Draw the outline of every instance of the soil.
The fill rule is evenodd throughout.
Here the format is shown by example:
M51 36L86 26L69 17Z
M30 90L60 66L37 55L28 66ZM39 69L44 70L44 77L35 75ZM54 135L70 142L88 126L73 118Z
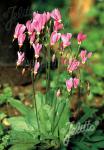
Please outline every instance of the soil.
M15 85L23 85L31 83L31 79L29 73L25 74L24 73L23 77L21 71L22 73L22 68L16 69L15 65L10 65L8 66L0 66L0 85L7 84L12 85L10 86Z

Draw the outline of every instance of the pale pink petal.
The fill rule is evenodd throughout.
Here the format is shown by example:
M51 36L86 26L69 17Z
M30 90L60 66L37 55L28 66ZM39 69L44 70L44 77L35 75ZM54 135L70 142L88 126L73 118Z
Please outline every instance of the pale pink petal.
M58 42L59 38L60 40L61 34L56 32L52 32L50 39L50 44L53 45L57 42Z
M25 40L26 36L25 34L20 34L18 37L18 44L20 48L21 48Z
M33 46L35 54L35 55L36 60L39 56L42 49L42 44L36 43L37 44L33 44Z
M30 44L32 45L35 39L35 32L33 32L31 36L30 34Z
M61 18L61 14L59 10L58 9L54 9L51 13L51 17L55 20L59 22L60 22L62 17Z
M36 75L39 69L40 65L40 63L39 62L35 62L34 71L34 75Z
M81 32L80 32L77 37L78 43L78 44L82 44L80 43L85 40L87 37L86 35Z
M73 79L71 78L68 80L66 80L66 85L68 92L70 92L73 86Z
M92 55L92 52L89 52L87 56L89 59Z
M79 84L79 79L78 78L74 78L73 80L74 88L77 88Z
M25 53L23 52L19 52L18 50L17 54L18 54L17 66L19 66L23 64L25 57Z

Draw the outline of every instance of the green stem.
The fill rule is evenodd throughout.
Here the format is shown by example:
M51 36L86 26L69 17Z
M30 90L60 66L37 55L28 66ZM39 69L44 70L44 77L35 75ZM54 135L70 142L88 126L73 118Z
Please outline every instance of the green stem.
M50 58L51 60L50 53L50 49L49 47L48 54L48 91L50 88Z
M57 81L56 85L58 85L59 80L60 76L60 70L61 58L60 54L58 54L58 63L57 76ZM59 87L58 86L58 88L59 88Z
M60 102L57 103L59 104L55 103L53 115L53 123L52 128L52 132L53 134L54 125L57 113L58 107L59 109ZM57 97L55 100L57 101Z
M54 125L57 111L58 107L56 107L57 101L56 93L55 91L54 97L56 97L53 102L53 114L52 127L52 133L54 129ZM57 76L57 81L56 85L58 85L60 72L60 65L61 61L60 63L61 58L59 53L58 58L58 63Z
M55 121L55 117L57 110L56 112L57 109L56 108L57 102L56 104L57 100L57 97L55 97L54 101L55 99L55 101L53 105L53 116L51 128L53 134L54 123Z
M79 54L80 50L80 45L78 45L78 51L76 57L77 58Z
M55 127L53 129L53 134L55 130L58 125L62 115L65 107L66 103L64 103L63 108L60 114L57 122L56 123Z
M39 132L40 134L40 128L38 115L37 104L36 102L35 91L34 79L34 75L35 74L31 73L32 84L33 92L33 106L35 113L36 111L36 115L37 123Z
M48 96L49 95L47 95L50 89L50 60L51 58L50 49L51 48L47 49L47 54L48 60L48 64L46 72L48 72L46 74L47 80L46 78L47 82L46 93L46 101L47 103Z

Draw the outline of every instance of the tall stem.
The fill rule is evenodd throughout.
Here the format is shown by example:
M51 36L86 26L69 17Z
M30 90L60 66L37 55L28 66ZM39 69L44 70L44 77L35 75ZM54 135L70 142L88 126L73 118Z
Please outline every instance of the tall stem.
M47 74L46 77L47 75L47 80L46 78L47 82L46 93L46 103L47 101L47 95L50 89L50 57L51 59L50 52L50 46L49 49L47 51L48 62L47 71L46 70Z
M48 91L50 88L50 49L49 47L48 54Z
M53 129L53 133L54 133L56 128L57 128L58 125L62 115L65 108L66 103L64 103L62 110L56 123L56 124Z
M36 102L35 91L34 79L34 75L35 74L31 73L32 84L33 92L33 106L35 113L36 111L36 115L37 123L39 132L40 134L40 128L38 115L37 104Z
M57 106L57 102L56 91L54 97L56 97L53 102L53 114L52 127L52 132L53 132L55 120L56 118L57 109L56 104ZM59 53L58 58L58 63L57 76L57 80L56 85L58 85L60 72L60 60L61 58Z

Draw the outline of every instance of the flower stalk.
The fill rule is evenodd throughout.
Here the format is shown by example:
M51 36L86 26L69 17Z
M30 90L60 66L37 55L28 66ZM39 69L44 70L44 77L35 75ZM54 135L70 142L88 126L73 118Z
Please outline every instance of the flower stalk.
M40 126L39 122L38 111L36 99L35 94L35 89L34 78L34 74L31 72L32 85L33 93L33 107L34 111L36 114L37 123L39 134L40 132Z

